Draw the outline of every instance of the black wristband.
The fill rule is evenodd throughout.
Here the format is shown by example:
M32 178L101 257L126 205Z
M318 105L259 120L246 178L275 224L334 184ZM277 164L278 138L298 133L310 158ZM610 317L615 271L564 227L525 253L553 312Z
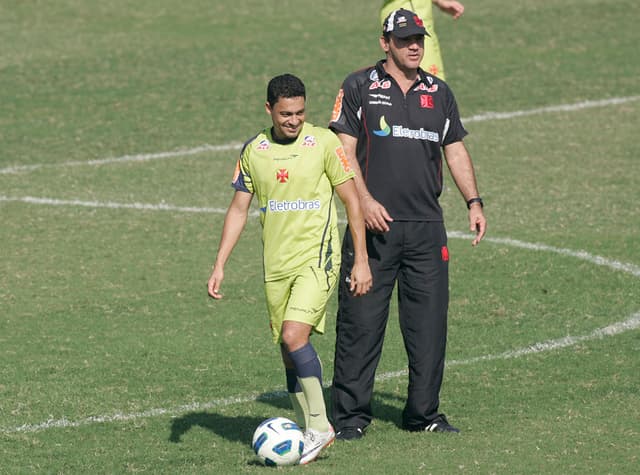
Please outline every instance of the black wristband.
M471 205L474 203L479 203L482 209L483 207L483 200L479 197L469 199L466 203L468 209L470 209Z

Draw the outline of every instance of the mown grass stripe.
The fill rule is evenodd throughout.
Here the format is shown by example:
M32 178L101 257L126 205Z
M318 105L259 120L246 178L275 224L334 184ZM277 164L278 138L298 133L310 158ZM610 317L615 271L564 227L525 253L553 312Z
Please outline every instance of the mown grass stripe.
M153 153L128 155L83 161L71 161L54 164L15 165L0 169L0 174L8 174L23 173L45 168L83 166L102 165L131 162L139 162L188 156L209 152L215 152L235 150L239 150L243 144L233 142L228 144L212 145L206 144L190 148ZM627 96L596 100L589 100L576 103L554 105L537 108L505 112L487 112L461 119L464 123L479 122L495 120L502 120L540 114L560 112L571 112L598 107L604 107L623 104L640 100L640 96Z

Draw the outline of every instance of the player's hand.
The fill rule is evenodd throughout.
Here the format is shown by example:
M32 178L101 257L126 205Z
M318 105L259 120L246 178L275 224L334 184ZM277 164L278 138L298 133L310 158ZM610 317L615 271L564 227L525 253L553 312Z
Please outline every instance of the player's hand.
M372 275L368 263L365 259L362 263L355 263L352 269L350 277L350 290L354 296L360 296L366 294L370 289L372 285Z
M372 232L379 233L383 233L389 231L389 227L388 223L393 221L393 220L388 213L385 207L382 205L372 197L367 197L361 201L365 224L367 229Z
M222 282L224 278L224 270L214 267L211 275L209 279L207 284L208 292L209 296L215 299L221 299L223 296L219 291Z
M482 207L478 205L472 205L469 211L469 215L470 231L476 233L475 237L472 242L472 246L475 246L479 243L486 233L487 225L486 219L483 213Z
M459 18L464 12L464 5L458 1L452 0L438 0L437 2L433 2L438 6L440 10L451 15L455 19Z

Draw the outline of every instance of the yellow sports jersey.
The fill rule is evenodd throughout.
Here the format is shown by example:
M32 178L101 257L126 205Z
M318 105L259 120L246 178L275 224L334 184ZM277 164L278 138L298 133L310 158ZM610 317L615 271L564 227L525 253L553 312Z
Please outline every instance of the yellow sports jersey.
M333 188L354 176L339 140L330 130L305 123L297 139L293 143L279 144L273 138L269 127L245 144L240 156L233 181L233 187L237 190L255 194L259 202L261 223L263 227L264 265L265 281L277 280L291 275L303 266L312 266L322 269L329 269L340 264L340 244Z
M402 8L412 11L418 15L423 21L426 30L430 36L425 36L424 47L424 56L421 65L422 69L431 74L445 80L445 73L438 39L434 27L432 0L384 0L380 12L380 22L381 26L386 17L393 11Z

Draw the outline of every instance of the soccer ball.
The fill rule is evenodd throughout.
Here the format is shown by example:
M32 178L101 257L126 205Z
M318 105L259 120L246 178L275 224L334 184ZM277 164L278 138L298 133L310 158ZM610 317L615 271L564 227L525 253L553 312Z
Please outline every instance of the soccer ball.
M304 446L303 432L295 422L283 417L275 417L263 421L257 428L254 433L252 443L253 450L265 465L270 466L276 466L293 465L298 462L302 454Z

